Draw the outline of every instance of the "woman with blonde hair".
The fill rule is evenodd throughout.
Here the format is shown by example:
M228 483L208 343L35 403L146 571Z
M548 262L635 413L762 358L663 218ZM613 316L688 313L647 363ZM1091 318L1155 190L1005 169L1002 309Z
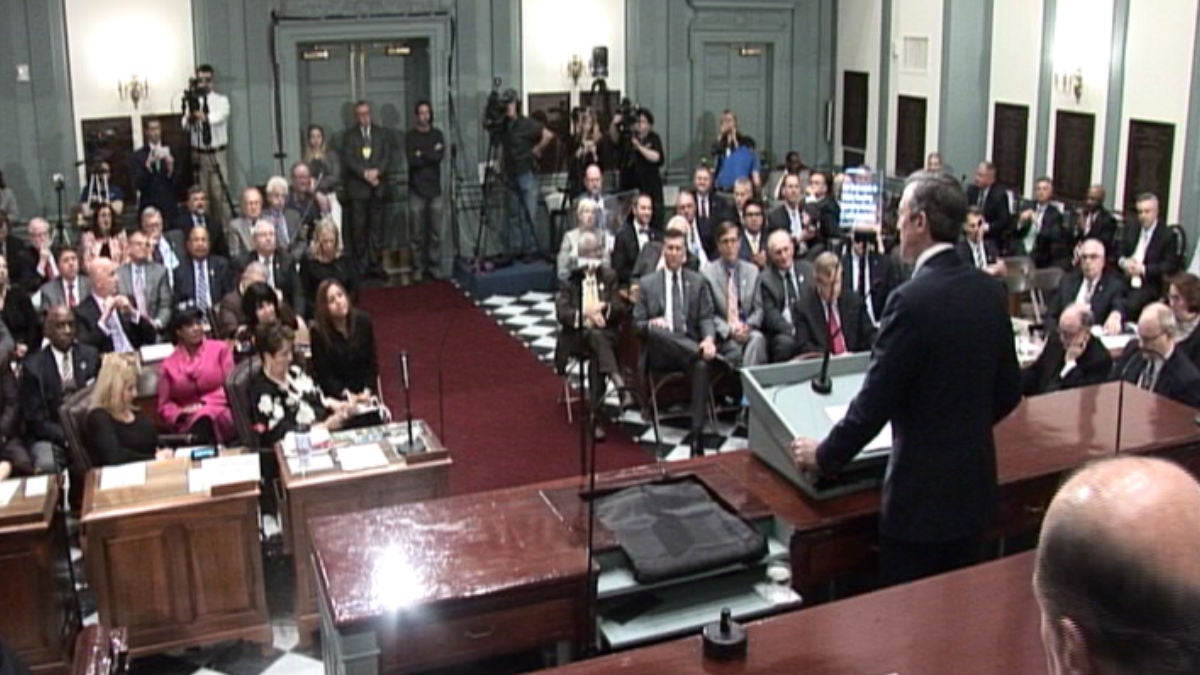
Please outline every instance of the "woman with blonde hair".
M313 319L318 287L327 279L335 279L346 290L351 300L357 300L357 287L358 277L353 264L343 253L338 230L332 220L325 216L313 227L312 244L308 254L302 260L300 266L300 274L306 318Z
M576 227L564 233L557 259L557 275L560 281L566 281L571 272L578 267L578 252L580 236L585 231L593 232L599 244L603 264L608 265L610 261L610 252L612 247L608 241L609 234L607 230L596 223L596 203L587 199L580 199L576 206Z
M167 459L173 456L172 450L158 447L158 435L151 420L134 406L138 369L135 358L132 354L111 353L104 355L93 391L92 409L86 414L84 441L88 453L95 463L102 466L157 459Z

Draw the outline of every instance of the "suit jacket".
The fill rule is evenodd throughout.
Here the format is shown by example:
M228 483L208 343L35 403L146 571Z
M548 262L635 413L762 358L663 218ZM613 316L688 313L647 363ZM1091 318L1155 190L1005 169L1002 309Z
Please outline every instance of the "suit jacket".
M956 251L961 259L966 265L974 267L975 263L974 254L970 244L967 240L963 239L956 244ZM994 241L983 239L982 243L984 250L984 256L986 264L990 265L996 262L999 258L998 250Z
M1034 240L1032 250L1023 250L1024 254L1032 258L1037 269L1056 266L1066 269L1070 267L1074 241L1065 227L1063 214L1054 205L1047 205L1042 215L1041 226ZM1032 219L1018 225L1015 235L1017 242L1024 244L1024 240L1036 221Z
M22 375L19 387L19 397L22 414L25 420L25 440L30 443L43 440L66 446L66 439L60 420L59 411L66 394L52 347L47 346L27 355L22 365ZM91 346L76 342L72 349L72 369L77 388L85 386L94 380L99 371L100 361L99 352Z
M830 345L830 335L823 302L814 286L804 291L793 314L797 354L824 352ZM869 351L875 335L875 330L867 314L865 304L860 296L851 290L843 288L837 302L838 314L845 343L848 352L858 352Z
M569 357L585 350L587 345L583 328L582 299L584 271L577 269L569 274L566 281L562 283L556 297L556 315L559 327L555 356L555 365L558 372L565 372ZM602 265L596 272L598 282L597 293L599 300L607 305L605 312L605 330L615 336L619 329L620 323L627 309L618 291L620 286L616 274L611 268Z
M229 259L236 260L254 249L252 230L255 223L244 217L238 217L231 220L228 225L226 235L229 246Z
M166 161L153 161L148 169L146 165L150 154L150 146L146 143L133 154L131 162L131 174L138 193L138 213L151 205L162 213L164 223L173 223L178 217L178 199L176 193L177 172L168 170Z
M41 299L40 308L44 311L56 305L67 305L67 298L62 277L60 276L52 281L45 282L40 288ZM80 275L76 277L78 290L75 299L77 305L91 295L91 283L87 277Z
M94 347L101 353L106 353L114 350L113 338L100 329L99 322L101 315L101 310L94 295L90 295L75 308L76 329L79 342ZM146 344L152 344L156 338L155 326L148 319L135 320L121 313L120 322L123 330L131 346L136 349Z
M165 329L170 320L172 309L171 285L168 281L168 275L164 266L153 262L147 262L144 271L144 293L148 317L159 331ZM118 293L126 296L136 303L133 281L132 263L125 263L118 268Z
M739 248L739 258L746 261L753 262L753 250L751 247L751 239L755 236L743 228L741 232ZM767 252L767 232L765 227L757 233L757 244L759 252Z
M210 240L210 253L225 256L229 255L231 244L226 234L225 229L215 213L206 213L203 218L204 225L208 231ZM176 220L163 222L173 222L176 227L172 228L179 231L181 243L186 242L187 236L195 223L195 217L185 209L180 214ZM168 235L169 231L164 230L164 236Z
M1076 227L1074 233L1076 245L1086 239L1097 239L1105 245L1106 257L1110 263L1115 263L1120 255L1120 248L1118 240L1118 225L1116 219L1108 209L1100 206L1096 212L1091 226L1085 233L1084 228L1088 215L1080 213L1076 221Z
M209 255L207 261L211 306L214 310L221 300L235 285L228 261L221 256ZM174 272L174 285L173 304L177 307L183 304L195 304L196 285L192 258L185 257Z
M290 208L284 208L282 214L287 231L288 241L286 251L294 260L298 260L304 253L308 246L305 229L301 220L300 212ZM271 221L272 217L269 211L264 211L264 218ZM247 250L253 250L253 242ZM277 238L277 245L282 242Z
M1182 350L1176 348L1172 353L1171 357L1161 364L1161 370L1157 377L1153 392L1194 408L1200 407L1200 370ZM1141 351L1139 342L1135 340L1128 344L1113 367L1111 378L1115 380L1123 379L1127 382L1138 384L1147 361Z
M1094 323L1103 324L1111 312L1115 311L1121 314L1123 323L1127 318L1125 303L1127 288L1118 275L1112 272L1104 272L1097 281L1090 302ZM1083 274L1080 269L1075 269L1063 276L1057 291L1048 303L1044 321L1047 332L1053 331L1063 310L1074 302L1084 282Z
M1112 369L1113 362L1111 356L1100 340L1092 337L1076 362L1076 366L1063 377L1061 372L1065 364L1065 350L1060 338L1056 333L1052 333L1037 360L1022 372L1022 388L1025 396L1031 396L1101 383L1107 380Z
M993 185L987 190L986 199L982 206L984 220L989 227L985 237L994 242L1001 251L1006 250L1004 245L1012 230L1012 216L1007 192L1005 188L998 183ZM978 205L981 190L979 186L972 184L967 187L966 193L968 205Z
M1193 329L1191 333L1185 338L1176 342L1176 350L1182 352L1188 357L1190 361L1200 369L1200 330Z
M1150 299L1161 298L1165 290L1163 283L1164 279L1177 273L1182 269L1183 256L1175 231L1160 220L1155 227L1147 246L1144 258L1145 274L1141 291L1143 295L1149 294ZM1135 220L1126 224L1121 257L1131 257L1135 252L1140 237L1141 225Z
M342 134L341 158L342 162L344 187L349 200L361 200L386 197L388 188L386 176L391 165L394 144L391 132L373 123L370 127L369 157L364 157L363 148L367 145L358 126L351 127ZM367 183L363 172L368 169L378 169L380 173L380 183L373 187Z
M640 251L636 227L631 220L623 224L614 241L614 246L611 256L613 269L617 274L621 285L628 286L635 278L633 274L634 267L638 259ZM649 242L660 240L661 236L656 229L649 228Z
M696 193L697 212L696 221L697 230L701 238L703 246L710 260L715 259L718 255L717 244L715 234L717 226L726 221L736 221L736 215L732 204L721 195L710 191L707 196L709 201L707 214L702 218L700 206L701 195Z
M285 301L299 315L303 315L305 301L294 260L287 252L277 249L271 260L276 288L280 291ZM235 261L233 275L238 278L250 263L259 259L258 253L249 251Z
M818 236L817 241L826 244L840 236L841 232L840 216L841 212L840 204L829 195L819 200L807 203L816 208L818 213Z
M698 343L706 338L715 338L715 330L712 295L709 285L702 275L682 267L682 291L685 307L685 330L672 333L650 326L649 320L666 316L666 270L653 272L642 277L639 282L640 292L634 311L634 319L637 330L644 337L651 333L688 343L690 349L692 343ZM648 349L655 342L649 341L643 344Z
M886 307L862 387L849 406L849 410L819 446L817 456L823 473L837 472L891 421L893 444L883 489L880 529L884 536L915 542L944 541L980 535L994 514L997 478L993 426L1015 408L1021 397L1021 384L1005 291L988 276L963 264L953 250L944 250L928 258L910 281L894 291Z
M790 303L785 302L786 285L781 272L771 264L759 274L759 304L763 311L762 332L768 337L781 334L792 335L795 330L794 323L795 305L813 283L812 265L804 261L794 261L792 270L797 276L797 297L790 298Z
M13 234L9 234L3 241L3 252L6 258L11 283L22 286L27 289L36 288L41 279L36 268L38 256L30 244Z
M873 250L867 252L868 288L865 294L855 288L857 281L854 277L854 254L852 249L842 256L843 289L854 290L856 295L863 300L870 317L876 321L882 316L887 299L892 291L901 283L900 273L891 255L883 254Z
M766 215L766 223L764 229L767 232L772 232L781 229L785 231L792 232L792 228L791 217L788 211L786 203L781 203L769 211ZM801 203L798 208L798 216L803 213L805 204Z
M761 326L763 313L758 301L758 269L754 264L741 260L737 260L737 290L740 321L754 328ZM722 341L729 339L730 331L728 320L727 290L728 273L722 260L718 259L710 262L702 268L702 274L710 286L714 309L714 325L717 337Z

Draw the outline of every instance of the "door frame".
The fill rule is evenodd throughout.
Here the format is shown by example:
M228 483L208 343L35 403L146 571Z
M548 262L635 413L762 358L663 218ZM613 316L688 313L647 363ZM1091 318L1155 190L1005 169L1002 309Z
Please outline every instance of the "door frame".
M431 15L408 19L395 18L364 23L353 20L326 20L318 21L281 19L276 28L276 56L280 69L280 95L283 150L293 162L301 160L303 130L300 126L299 65L298 49L300 44L317 42L376 41L414 39L427 39L429 43L430 73L430 100L437 115L447 120L449 99L447 57L449 50L450 21L448 15ZM327 132L327 136L343 131L338 129Z

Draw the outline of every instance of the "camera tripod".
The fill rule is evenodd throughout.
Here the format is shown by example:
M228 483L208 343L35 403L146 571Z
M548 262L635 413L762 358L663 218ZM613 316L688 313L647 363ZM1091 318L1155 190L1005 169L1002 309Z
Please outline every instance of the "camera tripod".
M477 272L483 271L486 259L484 246L486 231L491 228L489 208L490 197L497 181L497 173L492 166L499 153L500 139L498 134L490 134L488 152L484 164L485 168L484 179L481 189L482 194L479 217L480 226L477 232L474 250L475 256L474 265ZM536 230L533 214L529 213L524 200L518 199L520 212L517 216L522 222L517 227L528 227L536 252L541 256L542 250ZM513 191L512 186L504 185L506 191ZM506 198L511 198L512 194L505 194ZM506 249L510 242L504 242Z

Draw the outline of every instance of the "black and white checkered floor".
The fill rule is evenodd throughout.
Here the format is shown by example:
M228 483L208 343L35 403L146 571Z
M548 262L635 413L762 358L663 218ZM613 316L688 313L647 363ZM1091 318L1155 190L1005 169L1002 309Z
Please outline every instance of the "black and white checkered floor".
M553 293L530 291L518 297L499 295L491 296L479 303L499 324L529 347L548 367L553 367L557 328ZM610 390L605 402L605 414L609 419L618 420L628 434L657 456L671 461L690 458L690 434L686 419L664 420L660 426L661 444L656 443L653 427L636 407L621 409L615 392ZM707 455L747 448L746 429L738 426L735 412L721 415L708 425L702 441ZM578 380L578 374L573 372L569 376L574 385Z

